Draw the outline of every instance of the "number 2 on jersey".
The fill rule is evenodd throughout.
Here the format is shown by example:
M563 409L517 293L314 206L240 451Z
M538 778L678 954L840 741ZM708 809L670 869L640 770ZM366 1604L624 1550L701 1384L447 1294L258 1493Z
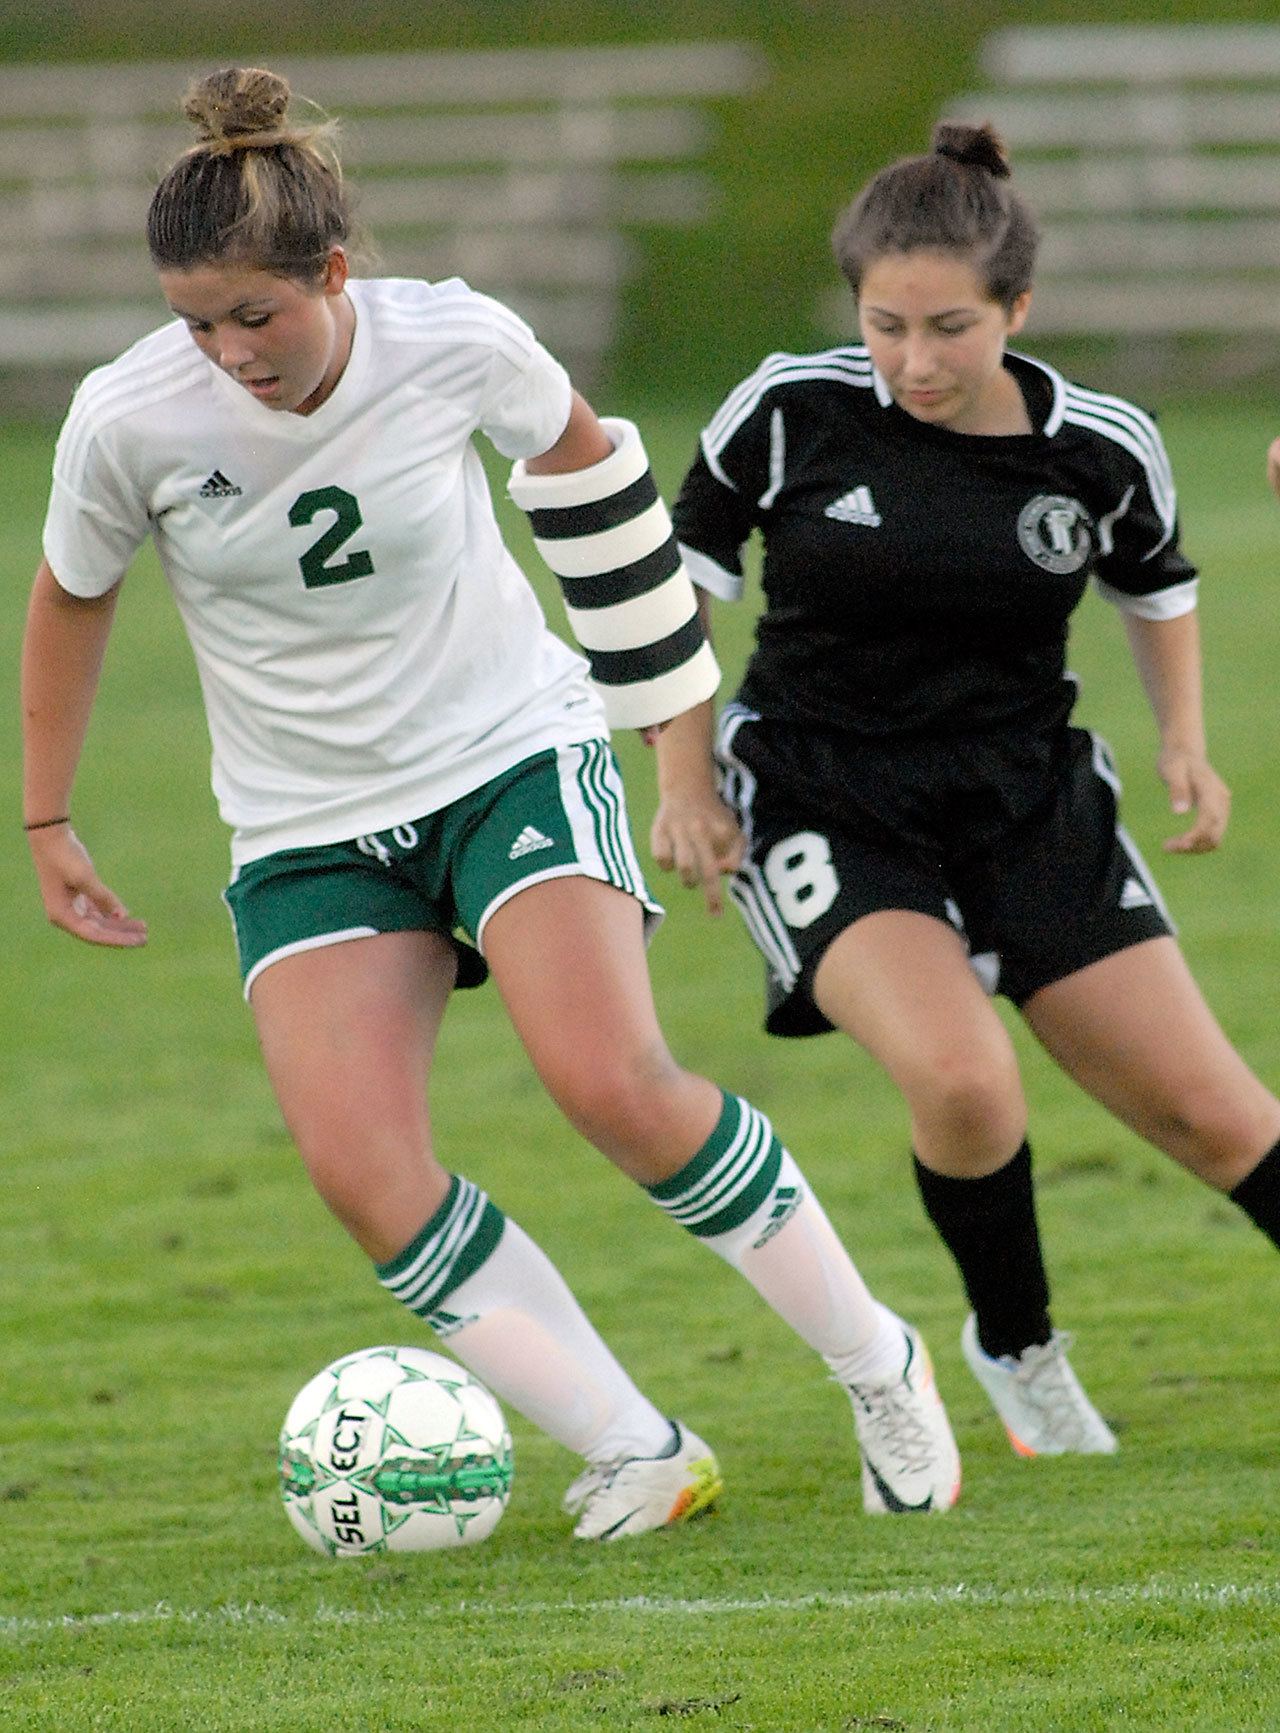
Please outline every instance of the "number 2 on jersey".
M364 550L353 550L344 560L330 563L337 552L364 523L356 497L336 485L304 492L293 504L288 514L291 525L299 527L312 523L323 512L334 512L335 520L298 560L305 586L309 588L348 582L372 574L375 569L370 554Z

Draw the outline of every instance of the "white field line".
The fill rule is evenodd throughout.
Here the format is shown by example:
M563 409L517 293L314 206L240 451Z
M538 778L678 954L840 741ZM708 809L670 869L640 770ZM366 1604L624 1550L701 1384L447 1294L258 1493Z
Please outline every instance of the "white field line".
M1069 1586L1004 1590L969 1584L793 1596L679 1598L642 1596L602 1600L529 1603L461 1600L432 1604L431 1614L493 1617L598 1614L656 1618L671 1617L840 1612L967 1606L1012 1608L1077 1607L1085 1610L1135 1606L1190 1607L1225 1609L1247 1606L1280 1607L1280 1584L1166 1584L1156 1582L1091 1588ZM0 1616L0 1637L17 1638L60 1631L77 1632L161 1624L283 1627L304 1628L319 1625L378 1625L421 1620L421 1608L398 1611L338 1608L322 1603L310 1612L284 1612L257 1602L185 1609L163 1601L145 1608L40 1617Z

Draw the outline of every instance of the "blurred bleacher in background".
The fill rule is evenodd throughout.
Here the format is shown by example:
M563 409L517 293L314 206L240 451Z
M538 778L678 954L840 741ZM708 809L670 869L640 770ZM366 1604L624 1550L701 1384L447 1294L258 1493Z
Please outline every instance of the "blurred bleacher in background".
M1233 0L1233 21L1208 20L1201 0L1124 0L1091 9L1117 22L1063 25L1074 0L865 0L813 0L783 8L762 0L721 0L702 17L677 0L620 10L609 0L445 0L428 15L391 0L339 16L322 0L278 0L270 14L248 0L215 0L190 16L148 0L30 0L9 11L0 0L0 400L9 411L60 411L76 377L166 316L140 239L146 202L157 175L189 140L178 106L186 77L234 60L278 66L300 92L338 115L376 272L462 275L520 309L589 391L712 407L770 349L811 350L854 332L855 316L826 241L835 213L881 163L923 148L939 115L991 118L1008 138L1018 181L1042 216L1046 239L1026 345L1089 382L1153 399L1190 388L1273 389L1280 384L1280 19L1274 0ZM140 43L169 58L139 63Z
M595 383L616 339L623 290L634 262L632 232L641 225L688 228L707 220L717 192L701 163L713 131L707 100L747 95L765 76L762 56L747 43L721 41L416 54L283 57L272 61L298 95L341 118L340 149L357 191L357 214L373 238L372 269L386 275L462 276L521 311L585 389ZM73 381L167 317L143 239L147 206L158 175L193 138L177 113L179 93L208 63L150 63L0 68L0 369L27 402L63 403Z
M1226 385L1273 373L1280 340L1280 24L1010 26L987 36L979 58L986 82L944 104L942 117L994 123L1010 149L1017 184L1041 219L1043 238L1031 313L1022 343L1040 354L1106 347L1105 374L1116 385L1173 387ZM848 323L844 304L834 300L827 311L830 324Z

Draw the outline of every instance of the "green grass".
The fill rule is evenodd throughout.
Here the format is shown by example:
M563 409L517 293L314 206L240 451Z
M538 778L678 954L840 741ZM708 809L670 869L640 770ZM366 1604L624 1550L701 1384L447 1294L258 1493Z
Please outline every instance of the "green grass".
M679 1233L562 1125L539 1091L491 992L463 996L449 1015L433 1095L441 1148L539 1237L647 1390L715 1442L729 1482L721 1514L685 1532L601 1551L571 1544L557 1501L576 1464L516 1417L517 1473L511 1506L491 1541L461 1554L332 1563L308 1553L286 1522L274 1486L274 1435L295 1388L337 1353L392 1337L423 1341L306 1187L262 1075L219 902L227 849L206 788L207 747L188 655L150 559L129 580L74 809L102 872L154 932L141 953L97 953L45 928L19 836L15 703L3 715L0 887L8 917L0 1024L5 1182L0 1232L0 1311L7 1322L0 1424L0 1720L9 1729L205 1730L646 1729L664 1722L771 1733L853 1728L1062 1733L1125 1727L1233 1733L1280 1724L1280 1547L1274 1513L1276 1375L1274 1253L1246 1222L1080 1098L1021 1035L1058 1318L1079 1333L1076 1364L1124 1443L1117 1459L1021 1463L1010 1454L958 1354L961 1294L911 1192L902 1107L868 1062L841 1041L767 1042L754 953L731 917L716 926L668 885L671 915L652 952L659 1001L676 1051L773 1113L877 1289L928 1333L966 1463L964 1500L943 1522L873 1522L862 1517L847 1408L815 1361L727 1270ZM1280 630L1272 592L1280 513L1261 483L1267 412L1186 404L1166 416L1191 552L1203 563L1213 749L1238 803L1220 855L1158 864L1194 967L1233 1037L1267 1079L1280 1077L1273 694ZM1110 610L1084 607L1071 660L1085 681L1079 716L1109 735L1127 775L1126 819L1151 858L1173 827L1151 768L1155 740ZM14 669L27 577L37 553L49 436L13 430L2 441L0 666ZM690 452L698 418L618 403L643 421L668 490ZM652 802L644 752L621 741L640 836ZM735 670L750 635L745 609L719 635Z

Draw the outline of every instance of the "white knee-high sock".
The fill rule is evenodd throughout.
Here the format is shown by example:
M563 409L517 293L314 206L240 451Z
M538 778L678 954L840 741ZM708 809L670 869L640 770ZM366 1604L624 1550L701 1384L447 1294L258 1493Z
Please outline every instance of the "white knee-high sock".
M376 1271L383 1285L430 1326L456 1356L502 1400L561 1443L593 1463L661 1453L672 1437L669 1421L642 1394L592 1326L555 1267L535 1243L470 1182L455 1176L445 1202L410 1244Z
M741 1098L726 1093L720 1118L710 1138L683 1169L648 1193L675 1220L742 1273L780 1317L823 1356L834 1377L844 1384L894 1377L903 1370L904 1352L901 1324L871 1293L789 1152L780 1143L766 1117Z

